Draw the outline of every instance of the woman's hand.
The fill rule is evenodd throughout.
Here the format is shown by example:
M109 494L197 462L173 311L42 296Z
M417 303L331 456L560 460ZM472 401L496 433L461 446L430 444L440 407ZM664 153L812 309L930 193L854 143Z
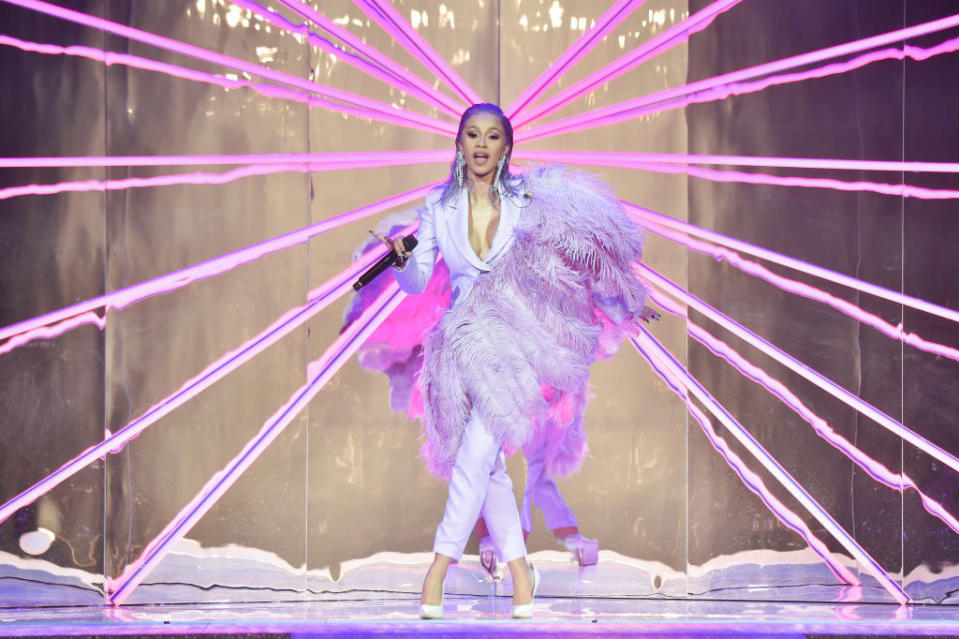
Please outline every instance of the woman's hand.
M370 234L382 242L387 248L398 256L398 266L402 266L409 259L411 252L406 250L403 244L403 237L397 237L392 239L382 236L371 230L370 229Z

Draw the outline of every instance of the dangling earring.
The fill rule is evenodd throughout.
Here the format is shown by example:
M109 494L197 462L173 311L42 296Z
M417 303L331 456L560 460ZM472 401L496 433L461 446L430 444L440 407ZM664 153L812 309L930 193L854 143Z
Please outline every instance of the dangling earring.
M501 200L505 194L505 188L502 181L502 175L503 169L506 163L506 156L504 153L500 158L497 164L497 169L494 181L494 189Z
M457 152L455 160L454 171L454 179L459 187L463 187L464 179L464 169L466 161L461 149L457 148Z

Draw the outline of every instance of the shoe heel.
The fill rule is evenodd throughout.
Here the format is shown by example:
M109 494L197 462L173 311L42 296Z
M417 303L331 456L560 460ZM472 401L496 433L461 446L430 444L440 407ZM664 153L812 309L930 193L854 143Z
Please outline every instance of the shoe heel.
M421 619L429 619L434 620L443 619L444 611L443 603L445 599L446 580L444 579L442 586L441 600L438 605L430 604L420 604L419 615Z
M511 609L511 616L515 619L532 619L534 606L532 600L529 604L523 604L513 605ZM529 564L532 572L533 583L532 594L534 598L538 589L540 578L540 573L533 564Z

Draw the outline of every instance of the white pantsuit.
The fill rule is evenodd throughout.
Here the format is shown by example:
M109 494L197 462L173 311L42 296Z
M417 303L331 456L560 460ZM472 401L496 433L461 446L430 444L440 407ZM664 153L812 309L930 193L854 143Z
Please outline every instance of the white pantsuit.
M526 553L520 518L510 479L506 472L505 455L502 449L503 442L495 441L474 413L467 423L462 443L456 457L449 485L449 492L443 519L438 527L434 547L434 552L457 559L461 556L474 525L482 512L494 542L505 561L523 558ZM519 209L506 197L501 203L499 226L486 260L480 259L468 241L469 204L467 191L463 188L453 202L443 205L440 201L440 192L434 191L427 196L417 235L418 243L404 269L394 271L400 287L409 294L422 293L431 276L437 253L441 253L450 271L451 292L451 307L468 296L478 275L491 269L490 265L512 245Z

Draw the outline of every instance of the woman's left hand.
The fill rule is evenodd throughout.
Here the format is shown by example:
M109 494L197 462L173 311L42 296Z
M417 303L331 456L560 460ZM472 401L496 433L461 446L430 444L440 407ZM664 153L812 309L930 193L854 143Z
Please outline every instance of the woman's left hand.
M639 314L639 319L643 320L644 322L648 323L652 320L658 321L661 317L660 313L648 305L644 305L642 309Z

